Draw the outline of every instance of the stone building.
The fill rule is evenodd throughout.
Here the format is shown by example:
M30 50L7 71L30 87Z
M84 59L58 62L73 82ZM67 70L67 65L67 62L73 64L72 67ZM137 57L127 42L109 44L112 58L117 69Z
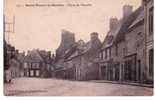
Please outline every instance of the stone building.
M12 59L14 57L15 53L15 47L13 47L13 46L9 44L4 40L4 70L8 70L10 68L10 64L9 63L10 59Z
M99 66L100 70L99 71L99 75L100 79L111 80L118 81L137 82L144 82L145 80L146 69L145 63L146 65L145 52L145 41L144 22L145 17L144 14L144 6L142 5L137 9L134 11L132 11L132 6L127 5L123 7L123 18L119 20L118 20L115 18L111 19L110 22L110 30L105 39L103 43L102 48L100 54Z
M73 53L65 60L65 64L70 65L70 66L75 68L75 72L76 72L74 75L76 80L93 80L98 79L98 66L97 61L99 57L99 52L101 45L101 43L99 39L98 38L98 34L94 32L95 33L91 33L91 37L90 42L86 43L86 44L81 41L78 42L78 45L74 52L75 53Z
M145 76L146 80L147 80L152 83L153 81L153 77L154 73L153 75L154 67L153 63L154 59L153 61L154 56L153 56L154 54L153 43L154 29L153 31L154 24L153 26L154 19L153 15L155 14L153 14L154 10L154 1L152 0L143 0L142 3L144 7L145 19L144 24L145 22L144 30L146 34L145 35L146 38L145 39L146 42L145 43L146 56L145 54L146 58L145 56L146 60L145 58L146 63L145 61L146 65L146 69L145 67L146 72Z
M25 52L20 52L22 53L18 53L16 57L17 61L18 60L20 64L20 77L23 77L24 75L24 64Z
M137 17L138 16L137 12L139 13L139 11L136 11L133 12L132 6L128 5L125 5L123 8L123 16L121 20L120 20L121 25L117 34L114 40L112 49L113 55L113 62L114 60L113 67L114 67L113 69L114 77L116 78L112 79L118 81L123 81L124 75L124 59L126 51L125 44L126 46L125 41L125 36L126 32L128 29L128 28Z
M101 43L99 39L98 38L98 34L96 32L92 32L94 33L91 33L91 37L89 42L85 43L83 42L85 41L80 40L74 44L71 48L66 51L63 62L63 67L62 69L57 71L58 75L62 75L58 77L60 77L64 79L79 80L87 80L98 79L98 66L96 61L99 57L99 52L101 45Z
M50 77L51 75L51 68L52 70L51 66L52 68L51 63L51 53L43 50L31 50L33 51L28 51L28 52L24 59L24 76L29 77Z
M72 47L73 44L74 46L75 42L75 38L74 33L68 31L63 29L62 32L61 37L61 41L60 45L56 51L56 58L61 59L59 58L63 58L64 55L66 50L67 50Z
M23 71L23 63L25 55L23 51L23 53L19 53L17 49L15 52L15 56L10 60L10 69L12 78L23 77L24 72Z
M107 35L108 36L106 36L101 48L100 53L99 68L99 77L100 79L109 80L113 80L115 77L113 69L113 62L114 64L113 59L114 55L113 50L113 43L121 27L122 22L120 19L120 21L116 18L111 18L110 21L110 26L109 24L110 29Z
M5 41L4 42L4 73L6 70L10 70L9 71L11 78L22 77L23 75L23 69L22 71L23 63L22 62L24 57L24 53L19 53L17 49L15 49L15 47L9 44ZM5 74L4 77L6 76Z
M110 21L110 26L109 24L110 29L102 45L102 47L100 52L99 69L100 67L99 74L100 79L111 80L121 80L121 76L122 76L120 72L120 70L121 70L119 61L123 61L123 56L122 51L123 53L124 48L123 48L125 44L124 43L124 42L117 43L117 45L116 46L115 42L118 37L118 36L122 38L123 39L124 39L123 36L119 36L119 33L123 30L124 32L124 29L128 26L125 24L129 24L130 23L125 23L130 15L131 17L132 10L132 6L126 5L123 8L123 19L122 17L119 21L117 18L111 18Z
M114 44L115 48L118 48L118 51L115 52L119 54L114 57L116 63L116 60L119 64L120 68L119 74L120 72L120 80L123 81L137 82L141 82L143 80L144 62L146 60L142 59L144 58L144 22L144 10L142 6L141 6L128 17L124 23L123 26L120 30L118 34ZM120 60L118 60L118 58L123 58Z
M74 44L75 46L76 41L75 43L75 38L74 33L68 31L63 29L61 35L61 42L57 50L56 51L56 57L54 63L54 76L58 78L63 78L64 76L64 67L65 69L64 64L64 58L65 54L69 49L73 47Z
M16 59L14 59L14 58L10 60L10 66L11 78L14 78L21 77L22 71L20 64L20 61Z

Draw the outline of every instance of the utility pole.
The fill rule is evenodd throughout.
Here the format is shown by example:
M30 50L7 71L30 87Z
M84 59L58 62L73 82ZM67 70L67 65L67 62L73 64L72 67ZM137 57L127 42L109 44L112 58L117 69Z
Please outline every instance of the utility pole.
M4 38L3 36L4 42L4 77L5 75L4 81L9 82L11 82L11 78L12 74L11 75L11 70L8 69L12 66L10 64L10 60L11 60L14 53L14 50L12 46L10 46L12 47L6 45L10 44L10 33L14 33L15 29L14 30L15 26L14 28L15 24L15 18L13 15L13 21L10 22L6 20L6 18L4 14L3 16L3 32L4 36L3 34ZM5 39L7 38L7 40L8 38L7 43ZM11 51L10 49L11 48Z
M4 35L4 40L6 38L9 45L10 41L10 34L15 32L15 17L14 15L12 21L7 21L6 17L5 16L4 14L4 23L3 21L4 25L4 29L3 27Z

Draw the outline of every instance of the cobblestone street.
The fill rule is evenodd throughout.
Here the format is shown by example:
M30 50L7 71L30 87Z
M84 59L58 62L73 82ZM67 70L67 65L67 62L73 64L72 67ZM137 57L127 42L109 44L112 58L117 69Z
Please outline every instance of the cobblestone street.
M142 95L148 96L153 95L153 88L142 87L136 86L124 85L107 83L103 83L87 82L80 82L63 80L51 79L32 78L17 78L19 79L14 79L11 84L4 84L4 94L8 96L14 96L12 95L19 96L135 96L144 96Z

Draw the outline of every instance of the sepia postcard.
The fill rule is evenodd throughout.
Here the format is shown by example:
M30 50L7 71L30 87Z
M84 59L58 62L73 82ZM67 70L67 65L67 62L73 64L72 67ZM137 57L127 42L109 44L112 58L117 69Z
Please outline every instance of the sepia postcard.
M3 25L4 62L4 95L7 96L153 96L154 84L154 48L153 44L154 40L153 35L154 37L154 1L152 0L4 0Z

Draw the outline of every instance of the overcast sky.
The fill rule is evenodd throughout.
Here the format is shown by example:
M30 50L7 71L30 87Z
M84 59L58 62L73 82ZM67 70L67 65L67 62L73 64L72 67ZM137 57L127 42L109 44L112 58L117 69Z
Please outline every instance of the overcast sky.
M75 35L76 41L80 39L82 39L86 42L90 40L90 33L93 32L98 32L100 40L103 41L105 36L107 33L109 29L109 19L112 17L116 17L120 19L122 16L122 7L127 4L133 6L134 10L141 5L141 0L3 0L5 1L4 14L6 18L7 21L12 21L14 15L15 17L15 32L9 35L11 44L21 51L26 50L30 50L34 48L49 50L53 52L57 49L60 43L61 37L61 30L64 29L75 33ZM51 7L53 6L47 7L26 7L23 5L28 4L36 4L34 3L43 4L76 4L91 4L91 6L69 7L71 6L57 7Z

